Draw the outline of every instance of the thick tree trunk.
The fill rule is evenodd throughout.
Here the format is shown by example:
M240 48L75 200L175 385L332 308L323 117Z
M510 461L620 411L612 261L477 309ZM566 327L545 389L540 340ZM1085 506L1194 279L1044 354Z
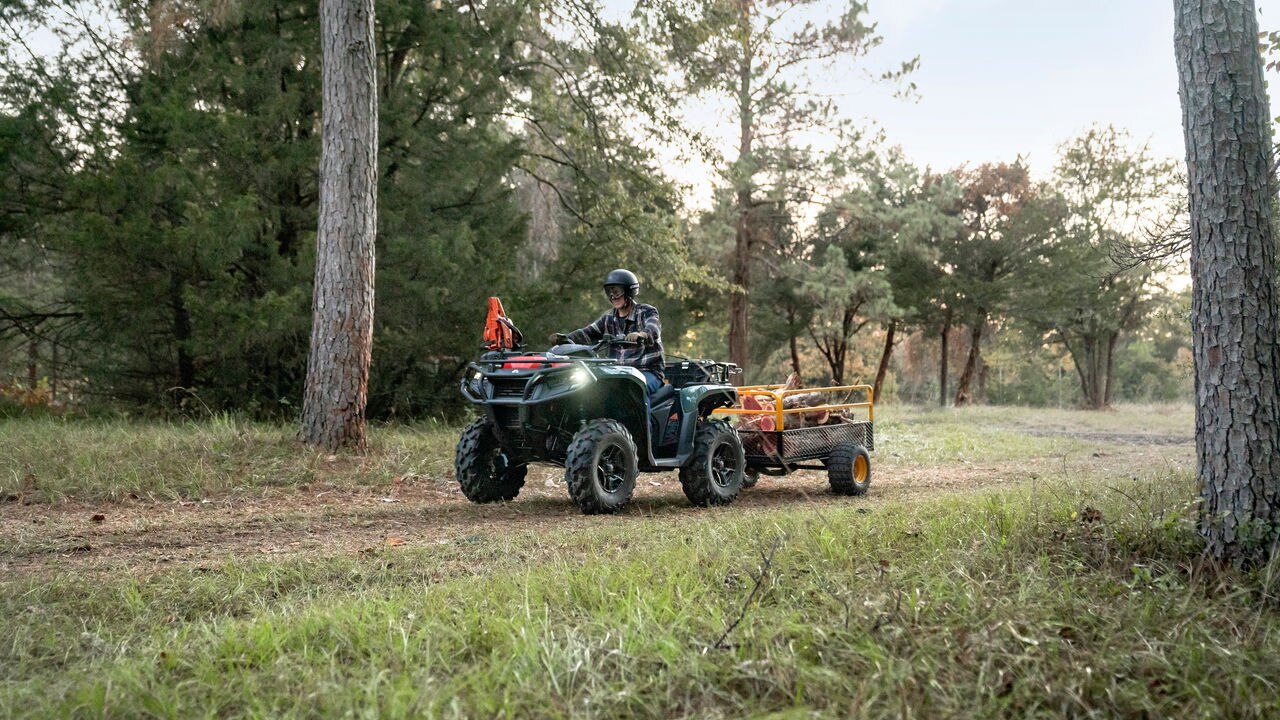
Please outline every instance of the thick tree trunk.
M1103 344L1097 336L1084 336L1077 345L1078 351L1068 346L1081 383L1083 409L1098 410L1105 407L1104 379L1105 375L1105 360L1102 350Z
M959 380L954 400L955 406L962 406L972 404L974 398L971 391L971 387L978 364L981 340L986 321L986 312L979 312L977 320L972 325L969 351L967 355L966 362Z
M878 400L881 395L881 390L894 349L894 340L897 322L896 320L891 320L886 333L886 338L881 358L878 365L876 375L873 386L873 399Z
M753 247L752 229L752 192L754 120L751 82L753 61L750 29L752 6L751 0L739 0L739 31L742 53L738 70L738 107L740 126L739 154L734 169L734 181L737 186L736 197L736 222L732 281L737 286L730 298L730 325L728 338L730 361L745 369L748 357L749 301Z
M732 293L730 303L729 351L730 361L745 369L747 365L749 321L748 313L751 261L750 220L747 208L750 202L750 191L745 191L738 194L739 214L735 236L735 245L732 281L737 288Z
M1196 394L1196 440L1202 501L1200 529L1213 556L1244 565L1264 562L1275 552L1280 524L1280 351L1275 288L1275 241L1271 212L1275 189L1271 173L1272 152L1269 110L1257 40L1256 9L1251 0L1175 0L1175 46L1179 75L1190 192L1193 356Z
M321 0L321 31L323 47L323 106L319 212L315 284L313 298L313 326L307 372L300 439L309 444L333 450L343 447L365 449L365 414L373 328L376 212L377 121L373 0Z
M952 311L948 308L946 312L944 322L941 333L939 369L939 405L945 407L947 403L948 367L949 345L949 335L951 327Z

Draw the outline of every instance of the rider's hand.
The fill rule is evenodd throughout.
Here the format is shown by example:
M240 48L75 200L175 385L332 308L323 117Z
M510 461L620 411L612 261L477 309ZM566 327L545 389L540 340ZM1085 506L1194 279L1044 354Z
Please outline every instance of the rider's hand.
M568 339L567 335L560 333L553 333L548 336L548 341L553 344L560 344L567 343Z
M625 336L625 340L629 342L648 343L649 337L647 333L638 331L630 333Z

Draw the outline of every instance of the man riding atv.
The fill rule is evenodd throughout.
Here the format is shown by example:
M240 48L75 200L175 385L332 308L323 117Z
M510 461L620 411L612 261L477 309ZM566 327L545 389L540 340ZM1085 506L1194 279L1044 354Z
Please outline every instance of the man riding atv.
M566 334L554 333L548 339L553 343L569 342L584 345L598 342L606 336L619 336L636 345L613 345L608 350L609 356L622 363L637 368L644 375L648 392L651 396L664 385L664 356L661 338L661 326L658 311L654 306L635 302L640 286L637 276L627 269L615 269L607 274L602 287L613 306L592 324Z

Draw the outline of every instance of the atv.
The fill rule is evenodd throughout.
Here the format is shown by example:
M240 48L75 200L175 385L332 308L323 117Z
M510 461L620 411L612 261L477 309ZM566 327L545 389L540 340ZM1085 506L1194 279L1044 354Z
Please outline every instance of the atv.
M686 497L696 506L731 504L744 484L745 457L742 442L727 420L710 417L716 409L734 407L738 397L729 377L738 369L732 364L703 361L668 363L668 382L650 396L642 373L607 356L612 347L637 345L620 337L607 336L593 345L573 344L565 338L545 352L526 354L515 348L497 347L469 365L461 382L461 394L483 413L463 431L456 448L455 472L466 498L477 503L514 500L524 485L528 464L538 462L563 467L569 496L585 514L610 513L623 509L634 493L638 473L677 470Z

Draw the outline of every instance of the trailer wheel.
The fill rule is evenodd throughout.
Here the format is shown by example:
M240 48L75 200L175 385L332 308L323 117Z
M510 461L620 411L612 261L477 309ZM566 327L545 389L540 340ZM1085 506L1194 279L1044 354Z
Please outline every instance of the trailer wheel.
M486 417L479 417L463 431L456 447L455 462L455 475L465 496L474 503L485 503L512 500L517 496L524 483L528 465L511 466L507 456L503 451Z
M833 493L843 495L861 495L867 492L871 479L871 465L868 452L860 445L849 443L842 443L833 447L827 464L829 483Z
M737 496L743 486L744 479L745 457L740 437L725 420L711 420L700 424L697 430L693 453L687 464L678 473L685 494L691 503L701 507L730 504Z
M596 419L588 422L575 434L567 450L566 464L566 483L571 497L584 514L613 513L625 506L633 494L638 473L637 450L630 434L620 422L607 419Z
M759 470L752 468L747 468L744 472L743 482L742 486L744 490L756 486L759 480L760 474Z

